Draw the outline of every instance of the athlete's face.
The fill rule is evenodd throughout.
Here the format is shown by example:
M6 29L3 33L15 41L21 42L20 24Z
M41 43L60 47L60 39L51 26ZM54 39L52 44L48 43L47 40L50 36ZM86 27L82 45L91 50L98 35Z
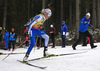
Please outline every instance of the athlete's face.
M53 28L52 26L51 28Z
M91 17L87 15L86 14L86 19L89 19Z
M45 18L48 19L52 16L48 16L48 14L44 14Z
M12 29L12 32L14 32L14 29Z
M65 23L62 23L63 26Z

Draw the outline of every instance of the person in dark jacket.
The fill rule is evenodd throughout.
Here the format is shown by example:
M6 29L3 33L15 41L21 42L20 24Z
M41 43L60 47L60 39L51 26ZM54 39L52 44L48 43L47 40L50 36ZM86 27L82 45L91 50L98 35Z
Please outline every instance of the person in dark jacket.
M75 50L77 49L75 48L79 43L82 39L84 35L85 36L86 36L90 38L90 42L91 48L92 49L98 46L94 46L92 38L92 36L89 32L88 30L88 26L93 27L90 23L90 13L87 13L85 17L81 20L79 31L79 37L75 44L74 43L72 47L74 51Z
M68 30L66 25L65 22L65 21L62 22L61 31L61 36L63 43L62 48L66 46L66 34Z
M14 51L15 47L16 38L17 36L13 27L11 31L9 34L9 45L8 49L10 50L7 51L10 51L11 47L11 43L13 46L13 50L11 51Z
M50 25L51 29L51 32L50 32L53 45L52 48L55 48L55 29L53 25Z

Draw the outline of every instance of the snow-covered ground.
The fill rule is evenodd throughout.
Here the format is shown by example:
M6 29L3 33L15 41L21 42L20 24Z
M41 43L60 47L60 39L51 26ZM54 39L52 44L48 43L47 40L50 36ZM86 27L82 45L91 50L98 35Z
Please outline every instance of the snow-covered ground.
M100 71L100 43L94 43L99 46L95 49L91 49L89 45L87 47L83 47L80 45L77 46L77 50L76 51L72 50L71 46L66 46L66 48L61 48L61 46L56 46L56 49L53 49L49 47L49 53L57 54L68 53L84 52L86 51L86 53L84 53L73 55L60 56L56 57L48 58L35 61L30 61L30 63L38 66L47 66L47 68L43 70L38 68L32 67L21 63L16 60L23 60L23 58L25 54L17 54L11 55L6 59L3 61L1 60L7 55L0 55L0 71ZM29 59L33 59L35 58L42 57L43 55L43 48L39 49L41 50L35 50L35 51L34 53L34 48L30 55ZM14 53L26 52L28 50L24 48L20 48L16 50L15 49ZM10 53L10 52L2 50L0 50L0 52L6 53Z

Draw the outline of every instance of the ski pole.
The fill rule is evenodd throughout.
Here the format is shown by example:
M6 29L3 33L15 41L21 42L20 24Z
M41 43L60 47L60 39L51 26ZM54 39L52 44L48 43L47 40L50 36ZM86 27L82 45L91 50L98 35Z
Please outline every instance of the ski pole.
M20 44L17 48L24 44L26 41L26 39L24 42Z
M10 53L3 59L1 60L3 61L11 54L15 51L13 51Z
M13 51L10 53L3 59L1 60L3 61L10 55L15 51ZM26 39L23 43L18 46L15 50L19 47L24 43L26 42Z

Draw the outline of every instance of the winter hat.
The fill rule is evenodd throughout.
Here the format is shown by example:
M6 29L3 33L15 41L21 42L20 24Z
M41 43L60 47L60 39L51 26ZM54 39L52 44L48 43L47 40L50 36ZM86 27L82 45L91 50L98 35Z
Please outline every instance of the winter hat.
M14 30L14 28L11 29Z
M65 21L61 22L64 23L65 23Z
M53 25L50 25L50 27L53 27Z
M89 13L85 14L88 15L90 18L91 14Z

